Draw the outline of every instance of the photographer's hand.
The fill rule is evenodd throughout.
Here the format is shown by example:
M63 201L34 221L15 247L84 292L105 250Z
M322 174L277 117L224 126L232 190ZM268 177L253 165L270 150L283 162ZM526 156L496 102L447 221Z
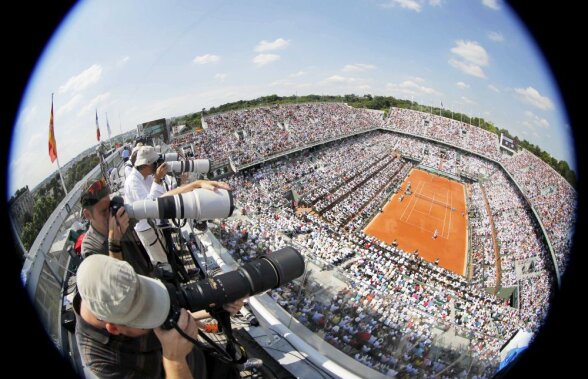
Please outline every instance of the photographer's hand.
M223 305L223 309L228 312L233 316L240 311L243 306L244 306L246 298L243 298L230 303L228 303Z
M189 173L185 172L181 174L180 178L180 182L178 186L184 185L184 184L188 183L189 179Z
M170 196L193 191L194 189L201 188L212 190L221 189L231 190L231 187L226 183L217 181L201 180L197 180L177 188L169 191L163 194L162 196Z
M117 210L116 215L111 215L109 219L109 230L108 234L109 254L111 256L118 259L122 259L122 254L121 245L120 241L127 230L129 225L129 218L123 206Z
M121 237L125 234L129 226L129 224L130 220L127 212L126 212L124 207L120 207L122 208L119 208L116 214L116 220L118 221L118 225L120 229L121 235Z
M193 348L193 343L179 334L176 329L164 330L157 327L154 331L161 344L163 353L163 362L166 373L166 377L191 377L191 373L186 361L186 357ZM191 317L185 309L182 309L178 320L177 325L182 331L196 340L198 334L196 321Z
M231 188L228 183L217 181L201 180L197 180L193 182L188 184L188 186L193 186L189 189L192 190L198 188L208 189L211 190L222 189L231 190Z
M175 328L168 330L164 330L160 328L157 328L153 330L161 343L164 357L170 360L176 360L184 358L193 349L193 343L181 335ZM177 322L177 326L186 334L196 340L198 336L198 326L196 321L185 309L181 309L180 317Z
M154 176L154 180L157 184L161 184L162 180L165 176L167 173L168 169L167 164L161 164L157 169Z

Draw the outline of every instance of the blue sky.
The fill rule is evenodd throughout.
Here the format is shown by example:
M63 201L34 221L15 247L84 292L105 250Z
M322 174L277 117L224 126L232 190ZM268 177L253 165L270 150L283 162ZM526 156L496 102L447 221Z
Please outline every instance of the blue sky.
M525 29L506 5L496 0L454 0L262 1L157 1L102 1L92 0L79 3L55 34L38 63L22 102L11 150L9 195L25 184L32 188L58 167L49 158L47 146L51 93L54 93L55 132L59 159L62 165L96 142L95 113L97 108L103 138L107 135L105 117L107 112L113 134L134 129L137 124L157 118L178 116L239 99L251 99L262 95L349 94L390 95L455 110L482 117L543 148L557 158L566 160L575 168L569 123L558 89L539 51Z

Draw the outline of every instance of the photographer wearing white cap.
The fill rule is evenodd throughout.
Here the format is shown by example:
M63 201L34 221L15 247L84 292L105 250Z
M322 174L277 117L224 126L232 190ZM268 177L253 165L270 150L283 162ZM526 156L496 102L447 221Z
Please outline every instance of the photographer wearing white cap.
M163 164L158 166L157 163L159 155L153 146L143 146L138 149L134 168L126 179L124 195L126 203L132 203L139 200L154 199L163 196L168 196L190 191L196 188L205 188L213 190L217 188L231 189L226 183L202 180L198 180L188 184L166 192L162 182L167 172L167 165ZM147 219L143 219L138 222L135 227L139 238L150 256L153 263L164 262L168 262L166 253L162 243L163 239L160 233L159 233L149 225Z
M130 265L126 262L103 255L92 255L83 261L77 272L77 287L79 292L74 301L74 308L76 312L76 337L83 363L96 375L101 378L114 377L127 377L158 378L162 377L162 367L168 377L191 378L193 373L205 378L205 363L202 352L175 330L163 330L158 327L165 321L170 308L170 299L165 286L158 280L136 274ZM199 323L185 310L183 310L177 324L185 333L193 338L197 338Z

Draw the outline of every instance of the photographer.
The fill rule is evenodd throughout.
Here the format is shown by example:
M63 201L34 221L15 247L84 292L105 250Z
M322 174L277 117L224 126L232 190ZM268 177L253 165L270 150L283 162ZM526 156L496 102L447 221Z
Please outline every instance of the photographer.
M153 268L150 258L133 227L129 228L131 222L124 208L118 209L115 216L110 213L110 189L104 179L88 181L82 190L81 199L82 212L85 219L90 220L90 226L82 243L81 255L85 258L93 254L103 254L129 262L136 272L141 275L151 275ZM224 183L204 181L196 181L187 185L168 192L162 196L191 191L196 188L214 189L227 187Z
M167 165L162 165L156 166L156 162L159 156L153 147L149 146L143 146L138 149L134 168L126 179L124 192L125 202L130 203L140 200L153 199L161 196L165 191L162 181L167 172ZM136 224L135 230L148 253L153 264L160 262L168 262L164 247L161 242L163 237L158 234L156 230L150 226L147 220L143 219Z
M110 211L110 189L104 179L88 181L84 187L81 196L82 213L84 218L90 221L90 226L82 242L81 255L85 258L94 254L104 254L128 262L139 275L150 275L153 270L153 266L150 259L133 229L129 227L130 220L123 207L117 211L116 215L112 215Z
M154 199L163 196L168 196L190 191L197 188L205 188L213 190L217 188L229 189L230 188L226 183L205 181L199 180L166 192L162 184L163 179L167 172L167 164L158 164L159 155L153 147L149 146L143 146L138 149L134 168L126 179L124 196L127 203L132 203L139 200ZM134 228L148 253L153 263L162 262L168 262L165 250L162 243L163 239L160 233L150 226L146 219L141 219Z
M130 155L129 159L125 161L124 166L124 173L125 179L128 178L133 169L136 160L137 154L137 152L142 145L143 147L143 143L137 143L136 147L133 148L130 154Z
M170 298L165 286L158 280L138 275L128 263L101 255L87 257L81 264L77 273L77 283L78 293L73 301L76 314L76 338L83 363L96 375L101 378L117 377L161 378L164 370L167 377L182 378L206 377L205 359L203 353L175 330L163 330L158 327L166 320L170 307ZM182 309L177 325L186 334L196 339L201 325L193 315ZM226 310L233 311L241 306L235 302Z

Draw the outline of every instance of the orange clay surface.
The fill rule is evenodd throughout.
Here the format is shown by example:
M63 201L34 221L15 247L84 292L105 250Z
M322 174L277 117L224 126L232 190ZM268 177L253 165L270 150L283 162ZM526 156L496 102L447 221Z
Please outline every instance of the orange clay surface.
M439 257L439 265L460 275L464 275L466 253L467 229L467 213L465 203L465 192L463 184L413 168L403 183L397 193L393 195L383 208L383 212L378 213L363 231L390 245L395 238L399 248L410 253L418 249L418 256L433 263ZM411 195L405 195L405 188L411 183ZM404 194L403 200L399 201L400 196ZM436 229L438 236L433 238Z

